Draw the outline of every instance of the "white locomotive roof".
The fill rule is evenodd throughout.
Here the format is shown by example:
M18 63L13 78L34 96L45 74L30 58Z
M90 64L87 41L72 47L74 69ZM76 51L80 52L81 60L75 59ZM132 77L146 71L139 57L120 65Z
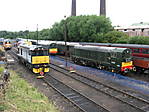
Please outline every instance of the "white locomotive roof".
M38 43L38 44L43 45L49 45L50 43L50 41L44 40L40 40Z
M83 45L78 45L73 48L79 49L90 50L99 51L108 52L113 51L113 53L116 49L116 52L120 52L128 48L124 48L110 47L105 47L93 46L89 45L81 46Z
M31 45L23 44L18 47L22 47L30 50L35 50L35 48L41 47L43 46Z
M72 46L79 45L79 43L77 42L66 42L67 45ZM63 41L59 41L57 42L56 43L56 44L61 45L65 45L65 42Z

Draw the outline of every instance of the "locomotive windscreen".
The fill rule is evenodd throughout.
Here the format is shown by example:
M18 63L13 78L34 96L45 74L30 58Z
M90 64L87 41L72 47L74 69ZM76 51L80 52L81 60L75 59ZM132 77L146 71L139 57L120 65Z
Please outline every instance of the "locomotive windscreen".
M36 49L32 51L32 56L48 56L48 50L46 48L40 47L38 48L36 48Z
M132 60L131 54L131 52L132 54L131 49L127 49L123 51L122 56L122 57L126 59L124 59L126 63L127 62L128 62Z

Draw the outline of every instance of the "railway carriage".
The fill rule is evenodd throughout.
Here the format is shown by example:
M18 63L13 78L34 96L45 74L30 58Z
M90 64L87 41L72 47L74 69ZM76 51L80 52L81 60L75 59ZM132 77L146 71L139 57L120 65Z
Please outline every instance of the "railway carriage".
M131 44L111 44L111 46L115 47L124 48L128 48L132 49L133 62L135 67L136 67L136 71L139 72L145 73L149 73L149 45L145 45Z
M74 53L75 54L71 55L71 58L75 63L83 65L92 66L96 67L100 69L106 69L106 70L119 73L119 72L126 73L133 69L133 66L131 54L131 49L124 48L106 47L88 46L83 46L79 45L74 47Z
M44 77L44 74L48 72L49 72L49 64L50 60L49 59L48 50L45 48L41 46L33 45L29 45L23 44L25 45L20 45L19 47L19 51L18 56L19 60L29 68L33 73L38 74L39 79L40 77Z

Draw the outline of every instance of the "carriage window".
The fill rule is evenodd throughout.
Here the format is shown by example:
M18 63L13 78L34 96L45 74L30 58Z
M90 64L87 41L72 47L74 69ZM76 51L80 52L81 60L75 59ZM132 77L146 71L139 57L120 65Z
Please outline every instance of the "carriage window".
M134 54L135 53L139 53L139 49L133 49Z
M142 53L145 54L149 54L149 49L142 49Z
M135 31L135 29L132 29L132 31Z

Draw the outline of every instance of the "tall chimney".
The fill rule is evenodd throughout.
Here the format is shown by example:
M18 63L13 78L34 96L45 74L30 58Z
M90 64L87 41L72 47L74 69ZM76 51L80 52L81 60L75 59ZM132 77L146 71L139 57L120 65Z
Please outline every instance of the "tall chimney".
M106 16L106 0L100 0L100 17L102 15Z
M76 0L72 0L72 5L71 16L76 16Z

